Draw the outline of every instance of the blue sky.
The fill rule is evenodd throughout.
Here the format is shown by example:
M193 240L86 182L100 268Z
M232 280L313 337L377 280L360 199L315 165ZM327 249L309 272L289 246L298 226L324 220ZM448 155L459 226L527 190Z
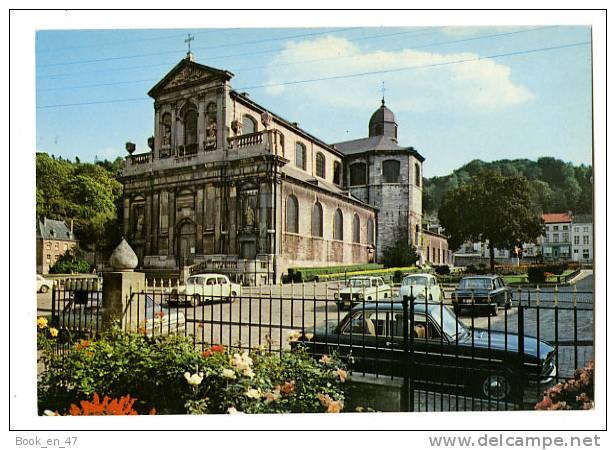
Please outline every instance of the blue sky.
M533 26L529 27L304 28L252 29L182 29L38 31L36 40L37 150L84 161L125 156L124 143L132 140L142 152L147 149L146 140L153 132L153 105L146 92L186 54L185 34L193 34L192 48L197 62L233 72L232 87L249 93L252 99L329 143L366 136L369 117L380 104L382 81L387 104L397 116L400 144L415 147L425 158L425 176L443 175L473 159L533 158L551 156L579 164L592 163L591 63L590 27Z

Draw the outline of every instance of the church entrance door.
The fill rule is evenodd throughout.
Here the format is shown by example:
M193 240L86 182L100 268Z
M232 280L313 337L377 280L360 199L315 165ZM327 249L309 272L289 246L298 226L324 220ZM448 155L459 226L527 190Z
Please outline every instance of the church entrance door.
M183 267L187 265L191 265L194 261L196 249L196 229L194 223L190 222L185 222L179 227L178 238L178 243L177 248L180 267Z

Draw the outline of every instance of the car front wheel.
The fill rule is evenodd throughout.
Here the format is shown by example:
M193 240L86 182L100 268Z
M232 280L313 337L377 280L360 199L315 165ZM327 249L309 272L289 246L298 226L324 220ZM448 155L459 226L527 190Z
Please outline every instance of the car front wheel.
M509 374L501 372L497 372L486 376L482 381L479 387L481 397L485 399L502 401L511 398L514 390L511 381Z
M46 285L42 285L40 289L40 292L43 293L47 293L49 291L49 287Z

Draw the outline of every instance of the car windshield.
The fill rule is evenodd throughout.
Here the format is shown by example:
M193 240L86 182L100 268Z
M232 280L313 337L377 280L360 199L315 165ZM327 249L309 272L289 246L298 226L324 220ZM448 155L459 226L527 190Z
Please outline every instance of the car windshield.
M349 280L348 285L349 287L358 288L366 287L370 287L370 280L365 278L355 278Z
M441 328L444 334L445 334L451 339L456 339L469 333L468 329L462 322L458 321L456 315L447 307L438 305L434 305L429 308L431 316L434 320Z
M405 285L411 286L418 285L425 286L429 283L427 277L413 276L409 277L404 278L402 284Z
M460 281L459 287L463 289L491 289L491 279L475 278L468 278Z

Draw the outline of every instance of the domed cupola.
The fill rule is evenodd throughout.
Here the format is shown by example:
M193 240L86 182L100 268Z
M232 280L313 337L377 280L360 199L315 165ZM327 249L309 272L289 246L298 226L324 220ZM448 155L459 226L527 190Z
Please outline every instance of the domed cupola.
M369 123L369 137L376 136L384 136L392 138L397 141L397 125L394 114L390 109L385 106L385 101L383 98L381 107L372 114Z

